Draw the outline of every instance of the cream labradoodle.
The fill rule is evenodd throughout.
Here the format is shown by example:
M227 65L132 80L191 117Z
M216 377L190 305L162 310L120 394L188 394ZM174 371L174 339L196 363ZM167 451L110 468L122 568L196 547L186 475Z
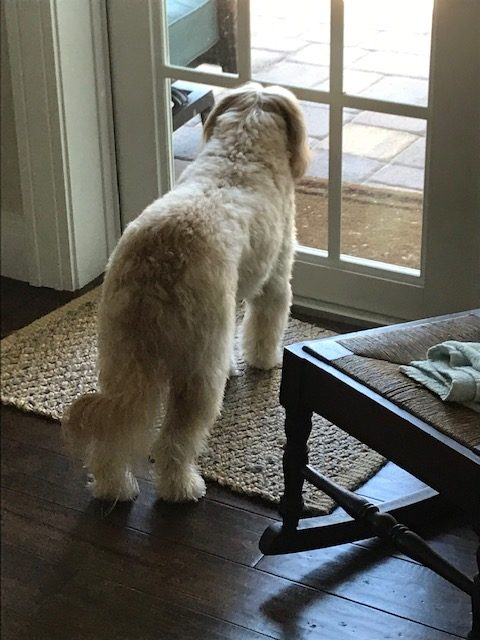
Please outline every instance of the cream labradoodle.
M152 454L154 461L154 476L159 498L170 501L197 500L205 494L205 484L196 462L221 407L226 380L234 363L232 357L237 301L247 301L243 327L243 350L248 365L265 370L278 365L282 340L291 301L290 279L295 239L294 183L306 170L309 157L307 135L301 110L294 95L279 87L262 88L259 84L249 84L227 95L215 106L204 127L205 144L197 159L184 172L173 190L153 203L128 226L109 261L98 314L98 352L99 392L78 398L71 406L64 421L64 432L74 451L81 456L93 477L89 487L95 497L118 500L131 500L139 493L134 471ZM165 417L158 433L153 428L161 403L165 406Z

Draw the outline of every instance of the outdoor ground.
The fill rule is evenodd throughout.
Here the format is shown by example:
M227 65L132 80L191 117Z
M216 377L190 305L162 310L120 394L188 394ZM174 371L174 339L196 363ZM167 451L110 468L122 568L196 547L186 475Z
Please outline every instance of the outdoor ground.
M345 0L344 75L344 91L353 95L423 106L427 106L432 6L432 0L396 2L389 0ZM329 91L329 84L330 2L323 0L251 0L253 79ZM422 194L423 189L425 157L426 120L350 109L344 109L342 177L346 183L390 188ZM308 176L328 178L329 110L327 105L302 102L309 130L312 158ZM196 156L201 143L201 125L198 117L174 133L175 166L178 175L186 164ZM420 206L416 213L415 229L405 247L405 229L400 225L398 245L392 247L394 264L417 266L411 256L420 254L422 217ZM318 244L320 217L313 211L310 216L305 213L302 221L301 242L309 247L324 248ZM379 236L384 235L393 224L386 211L374 231ZM361 246L369 239L359 237L357 245L360 249L352 255L363 257ZM399 213L392 209L393 217Z

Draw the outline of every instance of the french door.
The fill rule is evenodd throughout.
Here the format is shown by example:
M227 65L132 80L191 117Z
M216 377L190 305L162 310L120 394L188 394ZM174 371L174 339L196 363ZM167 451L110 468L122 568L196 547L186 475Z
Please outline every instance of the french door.
M332 314L382 321L415 318L480 306L480 5L470 0L299 0L295 3L282 0L217 0L216 9L235 25L227 36L235 39L236 60L225 71L217 48L218 65L178 62L179 53L186 44L172 27L172 0L109 0L108 13L119 190L123 226L139 214L146 205L173 186L176 172L188 160L175 153L175 140L188 148L201 125L188 124L172 136L171 82L180 81L205 85L218 94L252 79L265 83L283 84L296 94L304 107L313 145L311 174L299 189L298 203L305 201L299 221L299 242L293 276L294 301L299 305ZM203 29L200 14L194 30ZM225 26L223 15L217 36Z

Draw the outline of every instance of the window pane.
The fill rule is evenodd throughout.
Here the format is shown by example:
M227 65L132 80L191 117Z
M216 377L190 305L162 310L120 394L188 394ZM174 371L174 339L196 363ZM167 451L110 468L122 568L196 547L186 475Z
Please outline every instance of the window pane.
M252 49L251 53L253 76L255 80L301 87L316 88L329 79L330 41L330 0L298 0L294 3L290 0L251 0L251 39Z
M308 102L302 102L301 104L305 117L309 135L309 142L311 150L311 161L306 177L298 183L296 193L296 209L297 239L299 244L305 246L327 251L328 245L328 152L329 116L329 106Z
M342 171L343 184L342 192L341 253L348 255L416 269L420 269L421 259L421 247L426 124L423 120L365 111L348 111L344 117L343 138Z
M350 94L391 101L423 106L427 104L433 0L345 0L344 69L344 91Z
M237 73L237 0L184 0L180 2L176 0L167 0L166 4L170 52L170 63L177 66L190 67L195 68L203 64L218 65L224 72Z
M179 100L184 100L184 104L178 104L178 100L172 105L173 125L173 147L175 179L179 178L184 169L196 158L203 145L203 123L212 107L219 97L228 91L222 88L196 83L176 80L172 82L172 99L176 99L174 95L175 90L180 92Z

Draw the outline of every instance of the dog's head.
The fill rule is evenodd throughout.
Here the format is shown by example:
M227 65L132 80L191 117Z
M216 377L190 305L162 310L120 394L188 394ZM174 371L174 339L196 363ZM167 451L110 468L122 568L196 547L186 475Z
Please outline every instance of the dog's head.
M242 114L248 114L254 110L258 110L279 115L285 122L288 149L290 155L290 166L293 178L297 179L303 176L307 170L310 158L307 132L303 114L297 99L293 93L282 87L274 86L263 88L260 84L251 82L245 85L221 98L209 115L204 128L204 135L205 141L209 140L213 133L218 119L222 115L230 111Z

